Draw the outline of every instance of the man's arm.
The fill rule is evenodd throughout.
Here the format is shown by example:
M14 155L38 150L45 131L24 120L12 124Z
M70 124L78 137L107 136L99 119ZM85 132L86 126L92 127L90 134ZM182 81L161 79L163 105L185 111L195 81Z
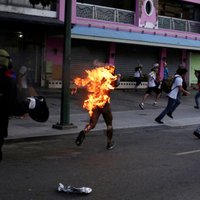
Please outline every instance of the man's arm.
M177 87L179 87L179 91L184 93L185 95L189 95L191 93L187 91L181 86L183 85L179 86Z

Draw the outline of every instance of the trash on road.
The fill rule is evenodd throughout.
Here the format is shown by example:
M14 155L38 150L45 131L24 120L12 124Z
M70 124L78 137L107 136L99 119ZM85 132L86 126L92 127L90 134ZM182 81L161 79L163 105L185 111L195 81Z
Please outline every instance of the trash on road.
M71 193L84 194L90 194L92 191L92 189L88 187L77 187L69 186L65 186L61 183L59 183L58 187L58 191L61 192Z

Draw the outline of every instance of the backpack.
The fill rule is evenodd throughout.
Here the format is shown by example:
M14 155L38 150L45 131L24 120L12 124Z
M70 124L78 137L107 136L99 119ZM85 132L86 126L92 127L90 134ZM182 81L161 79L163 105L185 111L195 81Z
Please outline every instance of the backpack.
M172 89L172 86L176 78L177 77L173 77L169 78L163 81L162 86L162 91L166 92L164 93L169 93L176 88L176 87Z

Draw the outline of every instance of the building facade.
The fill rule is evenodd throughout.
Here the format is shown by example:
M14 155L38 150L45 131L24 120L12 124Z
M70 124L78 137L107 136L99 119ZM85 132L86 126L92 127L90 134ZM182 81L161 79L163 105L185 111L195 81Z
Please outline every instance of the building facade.
M105 1L101 0L72 0L72 17L71 21L72 25L71 34L71 79L82 74L85 69L92 68L95 61L113 64L116 66L117 73L121 73L123 77L133 76L134 68L139 64L143 64L143 73L148 73L154 63L160 63L160 75L162 78L163 70L163 62L167 61L171 76L175 72L178 66L181 65L187 68L189 72L186 78L188 84L196 83L196 79L194 76L194 69L200 69L200 2L197 0L131 0L120 1L110 0ZM49 87L49 83L53 83L61 80L62 75L63 47L64 42L63 35L65 0L59 0L56 5L47 6L43 8L40 4L33 8L28 0L18 1L8 0L0 4L0 23L4 28L0 33L1 46L9 51L16 64L16 69L23 64L31 68L34 82L39 86L44 87Z

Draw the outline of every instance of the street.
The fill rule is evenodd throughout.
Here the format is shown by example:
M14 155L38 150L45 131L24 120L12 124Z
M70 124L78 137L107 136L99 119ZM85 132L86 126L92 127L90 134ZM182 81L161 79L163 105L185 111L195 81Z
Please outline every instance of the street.
M75 134L30 139L18 140L14 142L8 140L3 149L4 155L4 159L0 164L0 200L57 200L68 199L109 200L199 200L200 192L200 172L199 168L200 164L200 141L191 134L196 126L170 127L164 125L162 126L116 130L114 138L116 143L116 148L111 151L106 150L106 137L102 131L94 132L87 136L82 146L78 148L74 143L76 136ZM62 193L57 192L57 189L59 181L65 185L70 185L78 187L87 186L93 189L92 193L88 195L82 195Z

